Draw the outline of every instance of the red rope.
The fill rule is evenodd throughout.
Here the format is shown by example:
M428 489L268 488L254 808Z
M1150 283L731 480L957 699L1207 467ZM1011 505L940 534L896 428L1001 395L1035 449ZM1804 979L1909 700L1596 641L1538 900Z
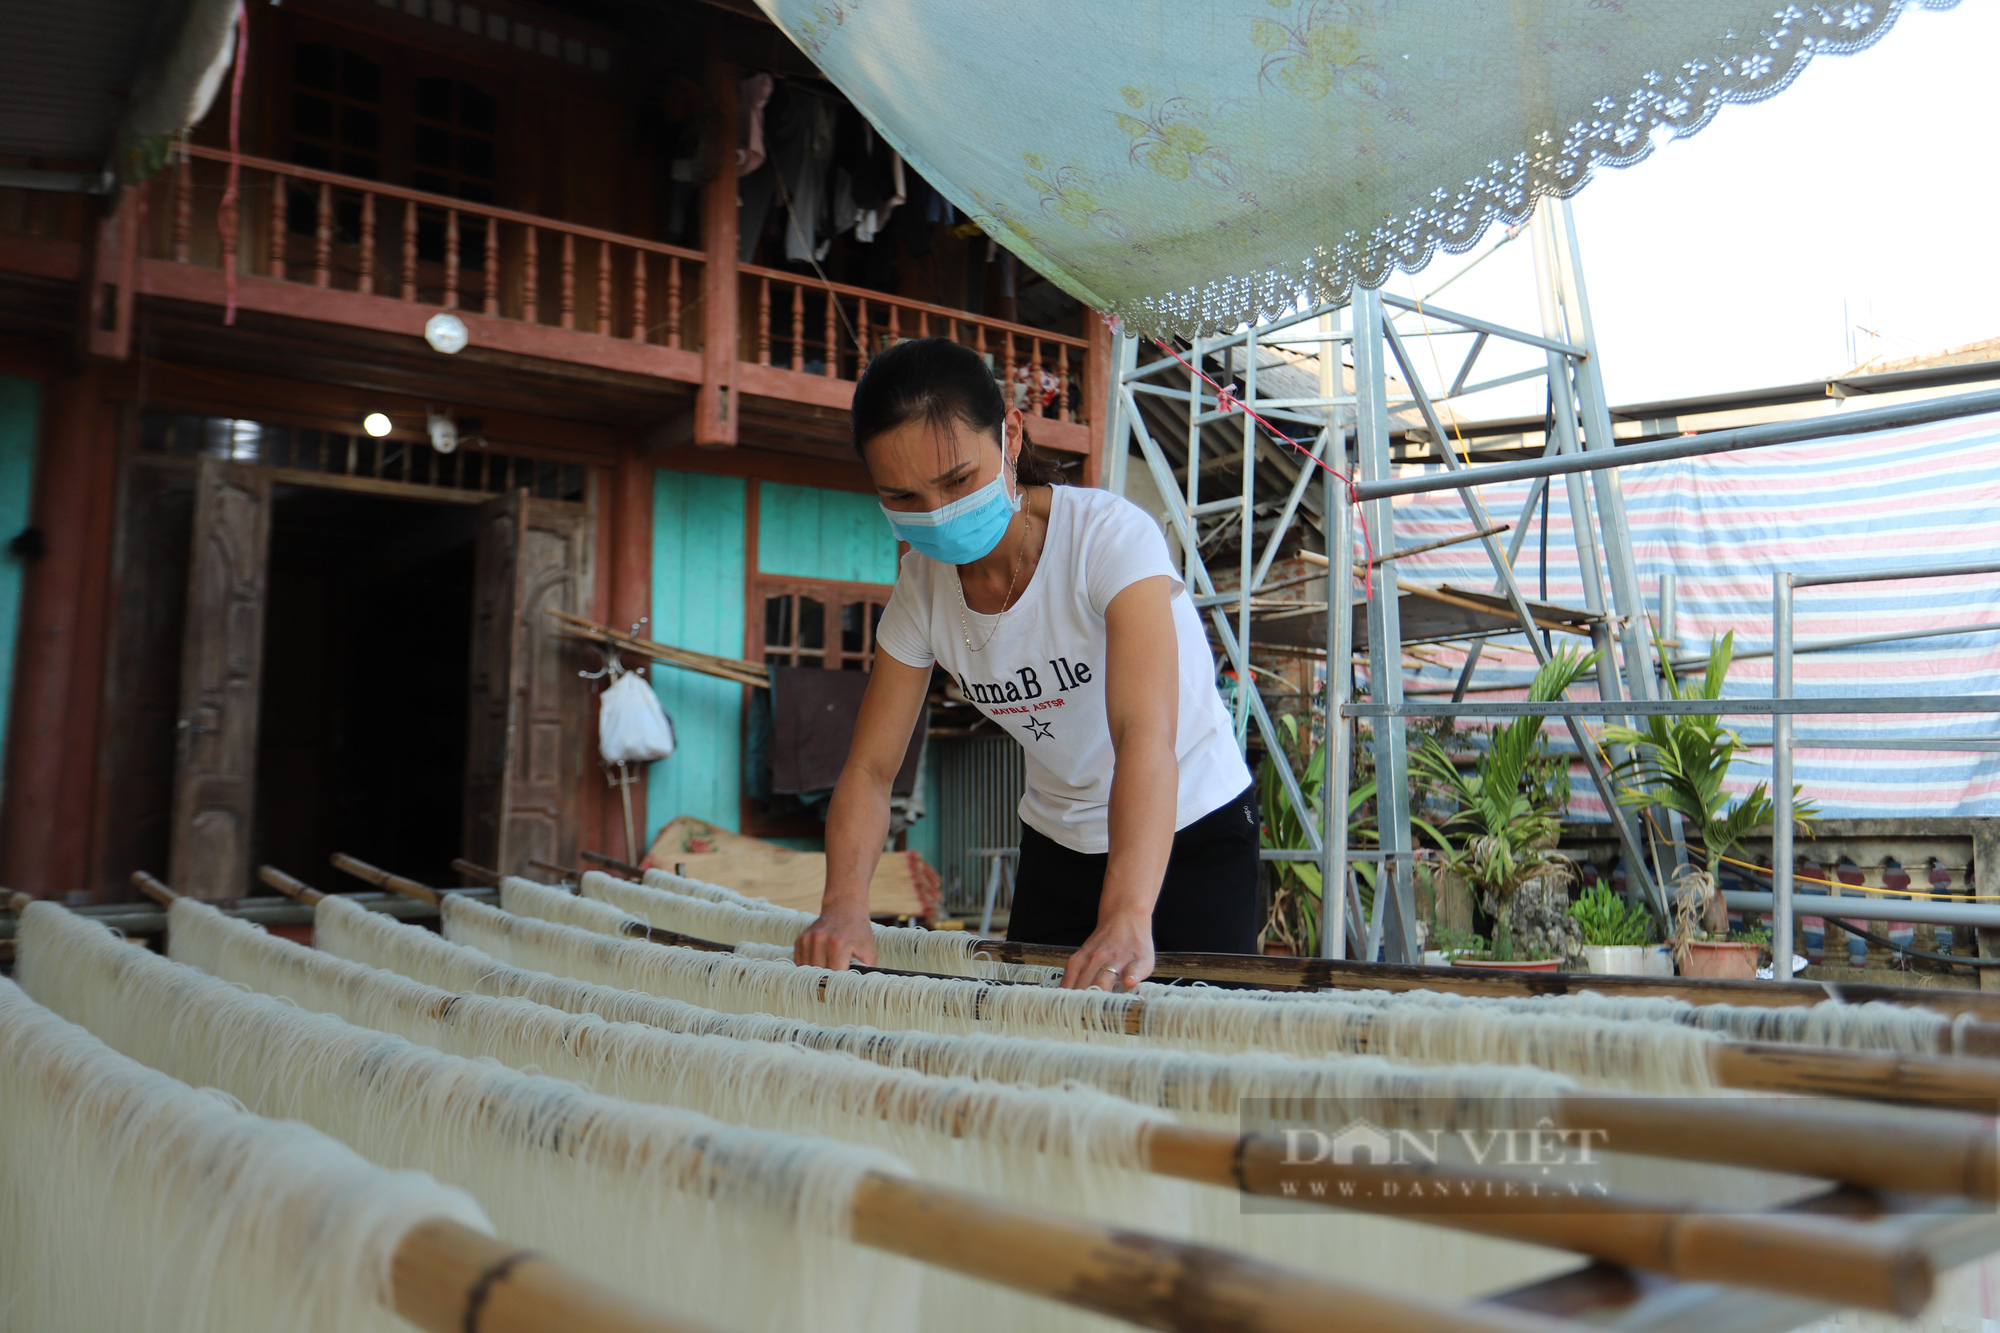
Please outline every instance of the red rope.
M237 39L232 80L229 131L230 154L226 187L219 206L218 227L221 234L226 295L224 324L233 325L236 315L236 259L238 183L241 162L240 143L240 123L241 97L247 52L247 11L240 6L237 12Z
M1269 434L1291 448L1305 460L1319 467L1340 481L1347 490L1349 503L1357 507L1356 518L1368 558L1363 570L1365 599L1372 600L1372 544L1364 515L1359 510L1360 502L1353 477L1331 467L1252 408L1229 388L1220 384L1162 340L1154 338L1154 343L1187 370L1216 391L1218 409L1224 413L1241 410ZM1333 553L1329 550L1329 578L1333 577ZM1342 555L1351 561L1351 551Z

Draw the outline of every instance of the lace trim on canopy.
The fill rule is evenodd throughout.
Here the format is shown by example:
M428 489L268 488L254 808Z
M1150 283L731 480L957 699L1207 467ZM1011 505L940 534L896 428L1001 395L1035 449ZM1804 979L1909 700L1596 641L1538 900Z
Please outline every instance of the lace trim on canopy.
M1394 270L1416 271L1439 250L1456 255L1473 247L1490 225L1523 223L1541 197L1569 198L1585 186L1598 166L1626 167L1653 151L1652 131L1663 126L1679 137L1698 132L1724 104L1762 101L1785 89L1816 55L1856 53L1877 41L1912 3L1933 11L1954 8L1959 0L1887 0L1785 6L1773 13L1773 27L1750 36L1725 32L1711 58L1686 60L1676 71L1650 73L1642 86L1623 98L1601 97L1589 119L1579 119L1562 132L1542 131L1531 148L1493 163L1454 192L1440 190L1436 202L1384 223L1365 236L1353 231L1291 263L1137 301L1107 302L1107 311L1137 336L1178 337L1212 336L1310 304L1343 299L1355 284L1378 288Z

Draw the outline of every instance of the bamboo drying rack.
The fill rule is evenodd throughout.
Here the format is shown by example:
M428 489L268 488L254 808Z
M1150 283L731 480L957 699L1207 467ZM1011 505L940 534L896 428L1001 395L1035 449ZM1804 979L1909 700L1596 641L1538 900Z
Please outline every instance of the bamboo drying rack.
M1749 981L1684 977L1666 978L1599 974L1535 973L1225 953L1172 952L1156 955L1155 975L1189 980L1234 982L1269 988L1431 990L1479 997L1558 996L1589 991L1609 996L1680 998L1696 1005L1723 1003L1770 1007L1809 1006L1830 1001L1849 1003L1887 1002L1976 1020L1978 1049L1966 1053L2000 1055L2000 993L1854 983ZM1001 962L1062 967L1073 950L1065 946L1039 945L1001 939L981 939L976 949ZM581 851L581 857L637 881L643 868L596 851Z
M856 1243L1151 1328L1202 1333L1218 1328L1269 1333L1369 1333L1384 1328L1443 1333L1562 1333L1565 1325L1514 1311L1460 1307L1323 1280L1303 1271L1212 1247L1092 1223L878 1172L864 1177L853 1198L850 1231ZM1903 1245L1856 1232L1842 1260L1879 1277L1873 1300L1926 1300L1934 1278L1928 1257ZM135 871L132 882L169 907L180 895L151 875ZM1669 1254L1682 1249L1698 1262L1707 1247L1667 1237ZM325 897L272 867L264 882L292 886ZM599 1144L614 1159L639 1149L615 1140ZM415 882L388 875L406 886L433 892ZM521 1333L547 1325L515 1324Z
M1989 1114L2000 1108L2000 1061L1986 1057L2000 1048L2000 1025L1961 1020L1952 1031L1963 1055L1939 1056L1856 1050L1783 1043L1719 1040L1710 1045L1711 1072L1720 1086L1745 1091L1823 1096ZM623 933L661 944L707 951L733 952L732 945L684 935L633 921ZM1146 998L1128 996L1121 1013L1126 1035L1143 1035ZM497 873L460 859L453 865L469 878L497 887ZM896 975L929 975L851 965L851 970L885 972ZM1044 946L1025 946L1034 949L1066 957L1071 950ZM981 979L982 986L1023 984ZM995 942L979 941L976 952ZM386 887L386 880L362 876ZM937 979L967 981L961 976Z
M1840 1219L1688 1211L1667 1200L1543 1194L1517 1173L1424 1166L1287 1162L1284 1144L1273 1136L1239 1135L1212 1129L1167 1124L1152 1131L1146 1143L1147 1169L1159 1174L1253 1195L1294 1197L1560 1249L1604 1262L1646 1269L1685 1281L1712 1281L1804 1296L1833 1295L1847 1304L1907 1314L1920 1310L1933 1289L1935 1274L1921 1248ZM267 864L259 869L260 880L303 902L315 904L328 895ZM436 901L437 891L342 855L339 859L374 883L401 883L402 891ZM937 1261L966 1273L970 1255ZM897 1241L882 1247L909 1254ZM172 893L157 883L149 892Z
M1991 1118L1942 1109L1747 1100L1726 1102L1577 1091L1564 1094L1556 1108L1557 1129L1608 1131L1620 1152L1818 1177L1867 1188L1961 1197L1985 1203L2000 1203L2000 1152ZM1856 1053L1776 1045L1779 1055L1838 1057ZM378 870L374 883L395 879L436 896L437 891ZM1239 1109L1233 1102L1204 1109L1231 1114ZM465 863L473 871L497 881L496 873ZM1766 1081L1777 1082L1783 1070L1766 1069ZM1860 1068L1842 1082L1849 1085L1867 1073ZM1127 1031L1141 1031L1140 1021L1127 1018ZM1788 1090L1818 1096L1815 1088L1794 1088ZM1144 1000L1127 997L1125 1006L1142 1005ZM1957 1061L1978 1067L1985 1062Z

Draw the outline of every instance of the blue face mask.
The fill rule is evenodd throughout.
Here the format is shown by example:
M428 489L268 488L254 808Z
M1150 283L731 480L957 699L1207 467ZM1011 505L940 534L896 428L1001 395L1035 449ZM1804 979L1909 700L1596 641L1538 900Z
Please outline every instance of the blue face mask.
M908 543L914 550L940 563L962 565L977 561L995 550L1021 503L1021 497L1007 493L1004 449L1003 466L991 483L962 498L932 511L912 512L894 511L881 507L896 538Z

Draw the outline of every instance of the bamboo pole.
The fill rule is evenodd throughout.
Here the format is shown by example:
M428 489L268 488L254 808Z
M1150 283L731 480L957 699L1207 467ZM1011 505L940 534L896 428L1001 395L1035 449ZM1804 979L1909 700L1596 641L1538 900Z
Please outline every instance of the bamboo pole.
M527 860L530 867L561 876L564 882L556 887L573 888L578 881L578 872L573 867L564 867L548 861L532 857Z
M561 610L550 607L548 613L564 625L566 634L606 645L676 667L758 687L769 687L769 674L764 664L683 649L628 634Z
M435 906L439 905L440 893L426 885L385 871L344 853L335 852L330 859L331 864L337 869L389 891L400 893Z
M257 873L260 881L277 890L286 896L309 906L315 904L327 895L273 866L266 864L260 866Z
M147 896L163 906L170 905L179 895L162 882L144 870L134 870L130 876L130 881Z
M1844 1303L1912 1315L1928 1301L1934 1276L1924 1251L1895 1236L1873 1234L1849 1224L1764 1214L1726 1215L1686 1211L1671 1202L1539 1188L1533 1178L1499 1172L1404 1165L1336 1164L1328 1160L1290 1162L1283 1141L1270 1135L1236 1135L1220 1130L1168 1125L1151 1130L1145 1149L1148 1171L1248 1193L1430 1221L1436 1225L1568 1250L1600 1261L1642 1267L1684 1280L1725 1282L1809 1297L1835 1296ZM306 902L322 896L293 878L265 867L265 881ZM1630 1108L1618 1109L1618 1138L1599 1147L1623 1149ZM1909 1188L1910 1177L1901 1163L1886 1166L1887 1177ZM1566 1115L1568 1129L1596 1128ZM1705 1125L1706 1134L1734 1130L1729 1126ZM1880 1131L1871 1119L1861 1127L1866 1134ZM467 862L467 873L492 873ZM1578 1109L1587 1113L1596 1104L1586 1098Z
M556 1327L583 1333L695 1333L698 1325L662 1316L603 1285L583 1277L546 1258L445 1218L422 1221L403 1236L391 1265L391 1304L398 1315L426 1333L541 1333Z
M1306 1272L1218 1249L1075 1220L1034 1209L902 1178L871 1174L863 1180L854 1198L852 1233L858 1243L1153 1329L1287 1333L1449 1333L1555 1332L1568 1326L1540 1319L1521 1322L1518 1312L1452 1307L1415 1297L1325 1281Z

